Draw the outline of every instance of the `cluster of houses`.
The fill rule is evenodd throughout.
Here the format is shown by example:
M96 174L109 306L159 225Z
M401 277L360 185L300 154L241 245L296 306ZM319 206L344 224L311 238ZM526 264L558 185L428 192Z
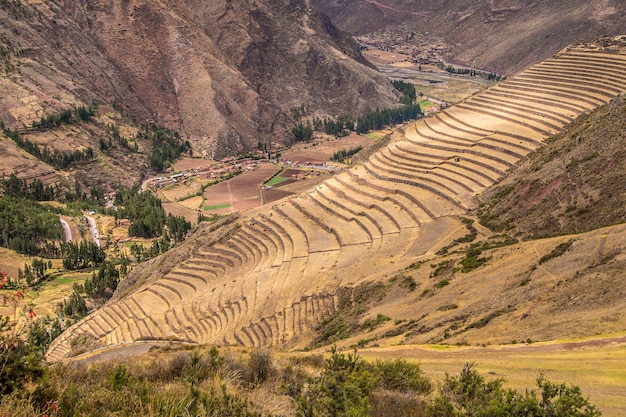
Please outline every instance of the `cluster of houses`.
M336 170L339 168L332 166L328 165L327 161L320 161L312 160L302 161L291 159L285 158L281 158L280 163L287 167L294 168L320 169L323 170Z
M439 62L451 53L451 48L436 39L429 36L417 35L413 33L407 34L405 30L391 31L393 30L382 30L375 33L356 37L357 41L363 49L370 50L378 50L405 55L406 59L404 61L411 62L415 64L423 64L427 65Z
M250 158L245 159L225 158L219 162L210 166L192 169L169 176L163 176L152 178L147 185L149 187L153 189L160 189L170 185L185 181L193 177L201 177L209 179L214 179L218 180L227 176L242 172L255 170L257 166L266 161L266 160Z

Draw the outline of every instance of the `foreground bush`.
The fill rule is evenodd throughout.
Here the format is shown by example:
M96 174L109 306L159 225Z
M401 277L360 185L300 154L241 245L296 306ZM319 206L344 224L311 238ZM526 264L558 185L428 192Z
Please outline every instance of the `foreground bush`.
M159 349L147 355L103 363L58 365L51 368L44 367L36 360L26 367L21 344L10 350L4 344L0 356L5 362L0 373L4 393L0 398L0 416L39 417L44 416L225 416L258 417L272 416L335 417L349 416L396 417L404 416L439 417L597 417L600 412L584 398L578 387L551 383L541 376L537 380L537 389L521 392L503 387L503 379L487 380L477 372L472 364L467 364L458 376L447 376L436 393L432 388L436 385L424 376L418 364L402 360L380 360L369 364L355 353L342 353L333 348L326 360L320 355L283 359L281 363L276 363L270 350L259 350L223 356L217 348L188 350Z

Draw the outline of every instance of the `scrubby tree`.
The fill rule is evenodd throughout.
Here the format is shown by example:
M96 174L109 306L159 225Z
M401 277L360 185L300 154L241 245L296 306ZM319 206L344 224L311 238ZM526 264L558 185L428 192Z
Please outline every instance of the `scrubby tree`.
M368 396L376 389L377 379L370 371L364 362L356 352L347 354L340 353L333 347L329 358L325 363L321 376L310 383L308 390L297 398L297 415L303 417L311 417L322 416L326 417L337 416L367 416L369 408Z
M580 388L563 384L557 385L548 381L541 375L537 380L538 392L533 390L522 392L502 387L504 380L499 378L488 381L475 370L474 365L467 363L458 377L452 377L446 374L441 395L436 398L429 408L429 415L434 416L443 416L526 417L599 417L601 413L583 397Z
M294 135L296 142L305 141L309 141L312 137L313 133L313 129L309 123L306 124L300 123L292 128L292 134Z

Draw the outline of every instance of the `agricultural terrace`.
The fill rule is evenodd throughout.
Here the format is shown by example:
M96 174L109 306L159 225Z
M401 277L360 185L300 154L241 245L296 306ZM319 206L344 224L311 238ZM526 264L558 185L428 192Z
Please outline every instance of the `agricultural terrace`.
M342 315L344 307L367 285L385 286L408 259L428 259L452 240L460 241L469 230L459 218L476 209L475 197L504 176L506 172L553 135L564 131L577 117L613 100L626 90L626 43L576 45L465 101L410 124L395 134L389 144L355 167L336 174L302 194L251 210L211 231L207 228L183 246L190 249L186 257L167 258L142 286L108 304L62 334L46 352L49 362L59 361L81 351L72 340L87 340L86 349L139 341L168 339L188 342L296 349L322 345L324 341L312 340L312 331ZM554 329L567 325L593 334L620 331L623 297L608 305L590 304L588 315L580 315L580 300L572 300L556 311L549 297L557 287L578 283L577 272L597 266L594 257L579 255L600 250L617 254L623 228L615 227L610 231L591 232L591 239L574 243L572 253L541 267L536 266L567 238L559 237L511 247L508 253L516 260L492 259L479 270L438 282L430 277L430 265L413 271L416 290L411 306L394 315L392 309L384 331L392 330L391 343L474 343L496 337L491 344L520 339L547 340L555 340ZM277 167L263 164L258 170L218 185L205 190L206 206L230 204L227 213L260 203L257 186L276 172ZM520 335L497 332L498 317L517 305L513 295L527 301L527 289L541 297L520 305L514 314L528 326ZM362 145L341 140L332 151L314 158L324 162L335 150ZM484 283L486 276L498 281L486 291L475 283ZM532 275L532 281L521 286L520 270ZM296 153L285 152L282 158L295 158ZM480 261L470 253L464 261ZM587 291L602 289L583 284ZM372 289L372 303L379 299Z

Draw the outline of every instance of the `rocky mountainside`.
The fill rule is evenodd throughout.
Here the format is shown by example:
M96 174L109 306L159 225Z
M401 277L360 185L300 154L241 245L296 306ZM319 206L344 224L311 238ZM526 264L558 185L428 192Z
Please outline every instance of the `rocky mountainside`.
M363 59L355 42L338 30L306 0L258 1L224 0L220 1L128 2L67 0L63 1L3 1L0 8L0 40L3 69L0 84L3 99L0 105L0 118L8 128L30 126L33 121L80 103L113 106L140 123L151 121L181 132L199 150L205 150L217 157L256 147L259 141L289 142L290 128L284 117L291 109L303 106L312 114L357 113L391 105L398 99L389 82Z
M563 1L541 0L481 0L477 1L423 0L414 1L402 0L314 0L314 4L330 16L338 27L353 34L369 33L386 27L394 28L400 25L408 32L427 33L445 38L453 49L451 58L473 66L491 69L510 75L549 56L571 43L603 35L616 35L624 31L626 18L626 0Z

